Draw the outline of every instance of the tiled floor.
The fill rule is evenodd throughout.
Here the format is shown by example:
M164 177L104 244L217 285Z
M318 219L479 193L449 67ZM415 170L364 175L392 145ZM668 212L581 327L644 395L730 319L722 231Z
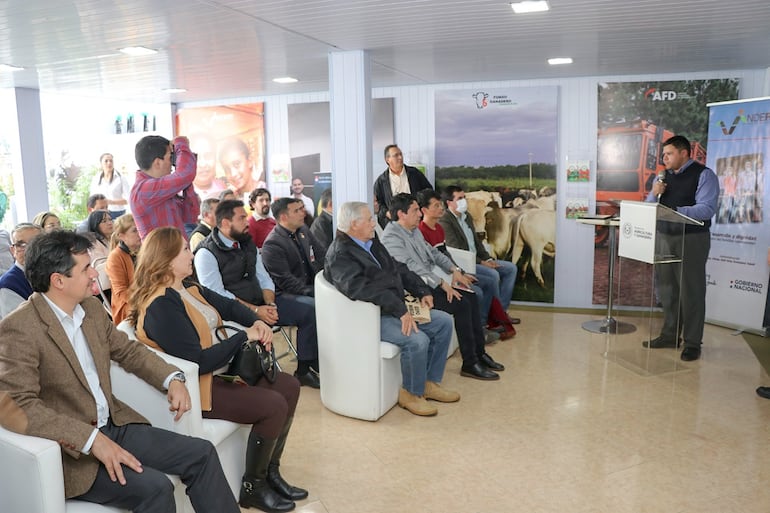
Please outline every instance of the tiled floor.
M459 376L460 358L456 354L447 363L444 385L462 393L460 403L439 406L439 416L422 419L396 407L375 423L343 418L323 408L318 391L304 388L281 469L287 479L312 491L308 500L298 503L298 511L306 513L442 513L723 512L770 512L770 401L755 396L755 387L770 380L743 339L727 329L706 325L702 360L683 364L674 349L641 351L640 342L649 331L642 319L622 319L643 326L634 334L608 337L584 331L580 325L591 316L540 312L516 312L524 319L515 338L489 347L488 352L508 367L500 382L481 382Z

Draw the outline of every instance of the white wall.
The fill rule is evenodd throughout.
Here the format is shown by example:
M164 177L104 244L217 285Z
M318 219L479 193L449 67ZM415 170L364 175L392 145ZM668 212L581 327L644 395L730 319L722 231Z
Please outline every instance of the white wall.
M689 80L716 78L741 78L740 98L750 98L770 95L770 70L741 70L708 73L672 74L645 76L610 76L561 79L462 83L451 84L374 88L372 98L394 97L395 141L406 154L422 161L427 167L428 176L433 179L435 160L434 92L438 90L459 89L484 89L539 86L559 86L559 143L557 177L558 203L563 206L566 198L566 174L565 163L568 158L590 159L595 166L596 158L597 110L597 86L599 82ZM555 273L555 305L562 307L591 307L593 280L593 228L586 226L576 226L574 221L557 215L557 238L558 254ZM327 92L247 98L228 101L228 103L245 103L265 100L266 138L268 165L275 154L288 154L287 104L306 103L330 100ZM373 157L375 175L386 166L376 153ZM179 106L187 107L222 104L212 101L204 103L185 104ZM590 196L594 196L596 182L592 182ZM275 194L287 194L276 189Z

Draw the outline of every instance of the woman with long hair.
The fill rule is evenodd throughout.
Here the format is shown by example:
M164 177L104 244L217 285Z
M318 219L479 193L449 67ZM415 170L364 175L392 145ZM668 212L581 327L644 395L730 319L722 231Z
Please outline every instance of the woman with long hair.
M88 215L87 222L87 231L83 234L91 240L93 244L91 251L91 256L92 262L98 259L108 257L110 250L110 241L114 228L113 221L108 211L104 210L95 210Z
M117 325L127 316L129 287L133 281L136 258L137 253L142 245L132 214L124 214L115 220L113 232L110 241L111 250L106 262L106 272L111 284L111 306L113 322Z
M105 153L100 156L100 170L94 177L91 185L90 194L101 193L107 198L108 206L108 210L113 220L127 212L126 211L130 189L126 180L119 172L114 169L114 156L109 153Z
M280 476L279 465L299 397L299 381L280 371L274 384L262 378L255 386L246 386L221 378L230 361L246 340L257 340L269 350L272 340L272 329L257 318L255 312L236 301L219 295L205 287L183 281L192 274L193 256L185 239L176 227L163 227L151 231L143 242L139 254L129 301L129 321L136 329L137 338L145 344L198 364L203 418L221 419L252 425L246 452L245 468L239 502L242 507L255 507L270 512L282 512L294 509L294 501L307 498L307 491L289 484ZM245 326L244 330L219 343L214 331L225 319Z

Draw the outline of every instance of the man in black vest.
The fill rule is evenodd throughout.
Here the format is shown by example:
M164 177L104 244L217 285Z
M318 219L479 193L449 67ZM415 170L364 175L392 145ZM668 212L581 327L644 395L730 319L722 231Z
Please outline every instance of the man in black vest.
M681 241L681 225L663 222L659 223L657 244L664 253L677 255L683 251L681 267L675 264L655 266L658 295L664 311L664 323L658 338L643 343L644 347L659 348L680 346L679 333L683 334L684 346L681 356L682 361L692 361L700 358L705 318L706 275L705 268L710 247L710 225L717 208L719 184L716 174L710 169L690 158L690 142L684 136L674 136L663 142L663 161L666 166L665 180L656 180L647 199L648 203L658 201L684 215L705 222L703 226L685 225L683 250Z
M254 310L258 318L271 325L292 325L298 327L297 336L298 365L295 374L302 385L320 389L318 374L317 334L314 306L285 295L276 296L274 283L263 264L261 256L248 231L248 216L241 200L226 200L220 202L216 209L216 226L211 233L199 246L195 254L194 263L198 279L201 284L223 296L235 299Z

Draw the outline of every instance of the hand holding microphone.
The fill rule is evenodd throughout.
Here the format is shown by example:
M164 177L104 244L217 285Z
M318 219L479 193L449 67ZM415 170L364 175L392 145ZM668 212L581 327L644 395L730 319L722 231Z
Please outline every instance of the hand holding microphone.
M666 186L665 181L667 170L661 170L658 174L654 187L657 191L656 196L659 202Z

